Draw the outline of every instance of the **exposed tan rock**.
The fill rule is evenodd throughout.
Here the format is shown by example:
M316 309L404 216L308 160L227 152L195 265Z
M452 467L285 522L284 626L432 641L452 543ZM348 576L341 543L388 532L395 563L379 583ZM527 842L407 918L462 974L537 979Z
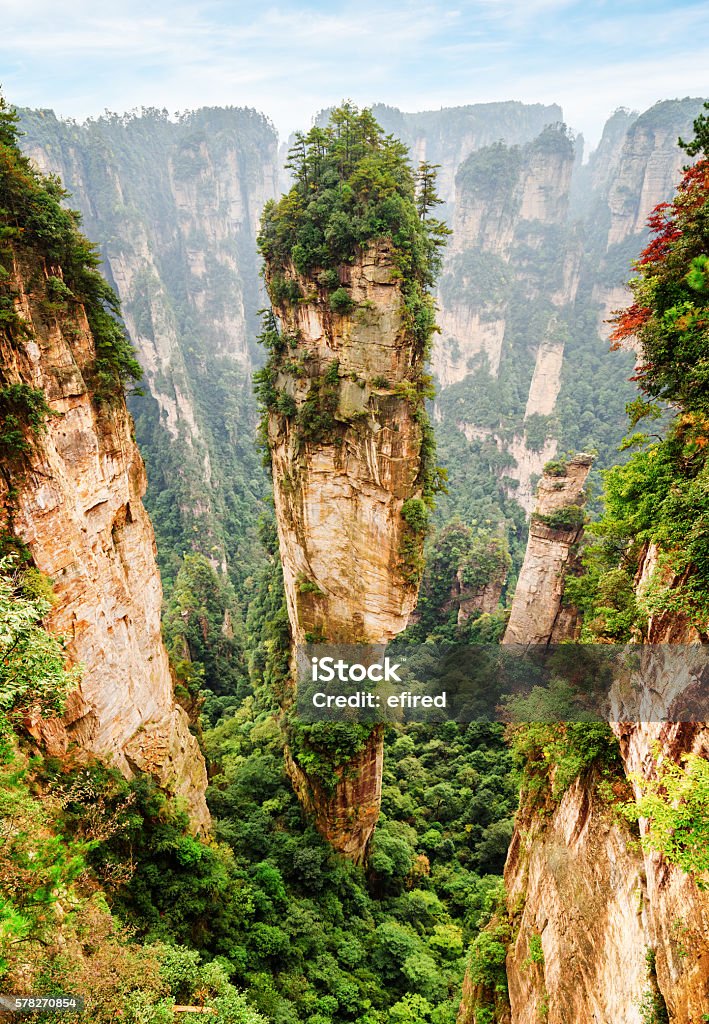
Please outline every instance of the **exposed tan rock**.
M443 388L463 381L486 356L488 370L494 377L498 374L504 348L508 317L507 289L514 289L532 300L539 298L539 278L528 271L531 250L543 250L548 243L548 229L566 225L574 158L571 144L552 135L547 146L540 139L519 151L508 151L509 173L483 190L470 187L463 170L459 176L452 237L441 282L440 336L434 347L432 366ZM557 316L553 314L539 337L528 339L529 348L536 349L536 362L527 397L525 416L553 414L560 389L564 347L559 335ZM534 480L557 451L556 441L550 438L539 452L529 447L522 430L512 439L495 438L500 447L512 455L516 465L504 473L519 485L507 491L529 514L534 504ZM563 262L553 293L544 296L560 311L574 301L581 277L582 243L567 231L564 252L554 254ZM485 288L465 266L468 252L471 267L485 268ZM489 279L501 280L495 293L489 295ZM474 423L461 424L464 433L478 429Z
M373 731L364 751L341 769L341 780L332 793L328 792L303 770L286 747L286 768L300 802L312 817L317 828L339 853L356 863L362 862L380 814L383 767L383 727L378 726Z
M505 883L509 909L516 914L516 933L507 957L507 970L512 1024L538 1024L541 1006L546 1006L548 1024L564 1024L568 1022L607 1021L616 1024L642 1024L640 1008L644 991L648 988L646 954L646 908L644 876L628 824L595 794L595 779L572 785L554 810L533 804L521 807L505 868ZM532 936L540 937L544 963L532 963L528 961Z
M251 444L251 437L223 439L205 414L204 375L215 358L234 369L235 388L243 388L243 408L251 411L250 380L257 310L263 303L255 241L262 205L277 194L278 168L275 133L258 114L246 119L242 110L201 111L169 123L150 116L105 117L80 126L58 121L50 111L26 122L23 150L43 172L58 174L71 193L70 206L79 208L88 235L100 241L105 273L120 297L124 319L144 372L143 389L157 402L158 414L152 415L150 400L140 403L139 442L145 451L161 450L160 469L180 479L180 518L190 529L194 520L200 525L190 540L224 573L230 553L223 537L220 515L224 499L223 468L214 473L214 456L218 462L224 445ZM144 159L146 133L150 133L150 160Z
M289 613L296 643L319 629L329 642L387 642L405 627L416 601L417 587L405 581L400 547L407 531L401 512L405 499L421 495L419 476L421 432L409 400L396 394L395 386L410 379L417 363L412 340L401 324L401 288L392 279L392 265L387 247L382 245L364 255L351 269L351 294L360 310L344 317L329 312L326 298L274 306L286 333L299 336L299 351L307 353L307 376L277 382L292 389L298 405L304 401L311 386L337 359L339 374L336 434L319 443L303 442L294 423L274 414L269 418L275 501ZM317 586L322 594L302 593L299 587L305 580Z
M567 464L564 475L555 475L547 470L539 483L535 513L532 518L527 549L515 592L510 618L503 643L543 644L562 639L560 617L564 580L573 556L573 549L582 534L582 525L565 527L545 524L539 517L550 517L566 508L581 509L585 503L584 487L592 462L591 456L580 454Z
M666 1004L671 1024L696 1024L709 1010L709 897L689 877L658 854L642 851L638 840L612 804L602 801L596 792L597 778L587 776L572 785L555 808L522 805L504 871L509 913L523 911L506 961L512 1024L536 1024L540 1004L546 1000L549 1024L594 1020L626 1024L646 1024L648 1011L642 1008L654 986ZM626 773L640 777L655 771L657 749L677 761L686 750L709 756L709 732L704 725L615 725ZM544 963L533 967L528 963L529 943L533 935L541 936ZM618 780L613 786L615 801L629 800L632 788ZM655 979L648 972L647 953L654 953ZM648 824L641 820L641 835Z
M564 348L563 343L545 342L537 351L535 367L529 391L525 413L525 419L534 414L549 415L554 411L560 387Z
M422 433L413 403L403 394L421 368L421 356L402 319L402 296L387 243L371 246L341 274L357 307L347 316L330 312L328 293L313 281L296 278L307 301L273 303L284 333L297 339L305 374L295 378L281 371L275 385L287 391L300 409L313 388L329 387L334 405L334 424L320 440L309 439L293 417L270 413L268 430L272 461L275 505L289 616L295 644L316 638L332 642L387 642L405 627L416 602L418 586L401 552L407 538L420 550L420 540L413 537L401 513L406 499L421 496L420 470ZM381 789L382 732L376 729L362 754L343 768L335 793L328 794L289 756L288 765L298 796L313 813L316 825L338 851L361 861L378 814ZM336 375L334 383L323 383L328 370Z
M519 215L521 220L549 223L564 223L568 211L569 191L573 166L573 154L570 150L566 153L558 152L550 153L548 149L540 149L533 143L526 149L525 171L522 181Z
M650 127L644 122L630 127L614 181L609 193L609 204L611 220L608 236L608 247L621 242L626 238L643 231L648 217L655 205L673 194L682 176L682 167L687 161L686 155L677 146L677 128L673 125L666 127ZM686 125L691 134L691 121Z
M703 723L638 722L637 693L642 691L648 719L701 676L707 658L695 628L681 615L667 613L650 620L648 631L652 646L644 649L641 678L631 666L629 677L619 676L611 692L614 719L623 719L626 698L632 697L634 721L613 723L625 772L613 782L611 803L599 798L596 775L584 776L571 786L558 803L535 804L528 796L523 799L505 869L508 913L516 928L506 961L512 1024L534 1024L543 1006L549 1024L598 1020L622 1024L647 1024L649 998L654 992L664 1001L671 1024L697 1024L709 1011L709 893L700 889L692 878L657 853L644 849L613 805L641 793L643 778L651 778L666 759L679 763L686 752L709 758L709 728ZM641 558L635 585L640 595L659 568L656 548L648 546ZM529 633L516 632L517 642L539 642L531 604L525 603ZM536 595L538 616L546 616L557 598L541 588ZM529 963L530 939L539 935L544 963ZM683 581L679 578L662 581L680 590ZM654 971L648 971L647 952L654 954ZM648 822L640 819L640 836L646 834ZM473 1024L469 1014L461 1024Z
M97 407L85 378L96 353L83 308L74 304L68 313L47 315L44 309L43 267L16 264L13 282L19 310L31 328L34 337L21 343L0 340L0 361L5 379L42 389L53 412L28 466L5 466L0 485L11 529L29 548L36 566L51 578L57 599L46 626L67 638L69 658L83 667L79 690L70 696L62 721L28 720L28 728L37 738L44 738L50 751L61 755L73 744L115 765L128 777L136 770L150 772L165 789L185 799L195 829L207 829L209 817L205 801L206 768L196 740L189 732L187 714L175 703L167 654L160 634L161 585L156 563L153 531L141 500L146 484L144 467L132 435L132 422L122 399ZM14 485L16 496L8 502L8 484Z
M462 303L455 302L452 306L442 307L439 319L442 340L436 344L433 355L432 368L442 387L447 387L465 378L470 372L469 361L482 354L486 355L491 375L497 376L501 357L505 326L505 320L499 316L491 319L487 314Z

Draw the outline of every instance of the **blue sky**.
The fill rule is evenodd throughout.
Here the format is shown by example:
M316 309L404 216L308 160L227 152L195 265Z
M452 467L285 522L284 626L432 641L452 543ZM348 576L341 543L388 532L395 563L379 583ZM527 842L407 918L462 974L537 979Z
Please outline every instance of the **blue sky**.
M660 98L709 94L709 3L655 1L615 3L568 0L465 0L459 3L404 3L397 0L318 0L312 3L228 0L121 0L1 0L2 28L0 39L0 82L8 100L18 105L53 107L60 115L83 119L108 109L122 112L146 104L174 110L225 104L253 106L269 115L281 133L307 126L316 110L348 97L361 105L381 101L410 111L503 99L561 103L567 122L595 144L606 117L619 105L643 110Z

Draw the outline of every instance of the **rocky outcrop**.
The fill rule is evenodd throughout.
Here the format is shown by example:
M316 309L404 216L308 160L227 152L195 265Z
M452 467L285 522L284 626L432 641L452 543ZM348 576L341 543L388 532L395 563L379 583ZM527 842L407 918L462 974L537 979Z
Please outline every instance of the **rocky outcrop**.
M437 110L409 113L379 104L373 106L373 113L383 128L406 143L417 162L423 160L440 165L438 180L438 191L445 204L451 209L456 201L455 177L457 170L471 153L503 139L509 145L523 145L533 140L547 125L560 122L563 118L561 107L556 104L527 104L516 101L473 104Z
M251 383L258 328L257 310L264 305L255 241L261 209L277 192L278 169L275 131L265 118L252 110L207 108L172 118L165 111L145 110L139 115L110 115L78 125L57 119L51 111L22 111L22 149L43 172L58 173L70 193L69 204L79 209L88 235L100 241L105 273L120 297L124 319L144 372L145 397L131 399L138 441L148 463L150 478L146 501L154 519L160 545L161 567L168 579L174 576L182 553L197 549L218 568L229 568L235 585L252 570L254 545L229 521L232 508L255 509L266 485L252 444L257 418Z
M569 635L570 624L563 613L562 602L565 577L570 567L583 527L584 486L593 461L591 456L580 454L567 463L553 463L547 467L539 483L536 508L531 520L528 544L516 589L509 621L503 643L542 644L560 641Z
M348 290L356 308L345 316L330 312L327 293L312 281L298 281L303 293L314 298L295 302L273 302L285 336L298 340L295 354L306 370L294 378L282 367L275 383L295 400L294 416L270 415L268 429L273 471L274 493L288 609L297 644L316 633L328 642L387 642L404 628L416 601L417 587L402 551L411 530L401 512L407 499L421 497L420 473L422 432L406 388L421 365L413 340L402 322L402 297L387 244L371 247L347 270ZM297 415L308 401L317 403L320 414L330 418L321 429Z
M597 278L593 283L593 296L599 305L598 332L606 340L611 330L607 322L611 313L628 305L631 301L630 292L625 286L628 279L630 262L640 252L648 237L647 220L655 206L671 197L680 181L688 156L677 145L678 136L691 139L693 119L700 113L703 100L688 97L681 100L661 101L639 116L630 117L624 112L617 112L610 120L590 172L596 191L596 206L589 214L602 230L595 240L599 246Z
M677 145L677 136L691 137L693 120L701 110L702 100L687 98L683 100L665 101L657 104L635 120L629 127L608 194L610 217L607 244L609 248L645 231L647 218L657 204L673 194L680 180L683 165L687 162L687 156Z
M498 375L511 287L523 287L530 298L540 295L540 281L535 273L529 274L530 252L547 247L549 231L566 224L574 159L574 147L563 131L548 127L535 141L520 149L498 144L471 154L459 168L456 178L456 197L452 240L440 289L441 307L441 337L434 354L433 368L445 387L462 379L471 371L475 357L486 354L491 373ZM553 303L559 307L573 301L578 281L580 250L575 245L566 253L554 253L555 257L563 256L563 269L553 291ZM541 285L541 292L550 282Z
M619 812L617 805L641 795L644 779L653 778L664 763L679 763L687 752L709 758L709 730L705 724L639 721L637 711L627 712L625 701L632 694L634 710L640 691L648 707L669 706L677 692L700 676L707 659L695 628L676 612L666 612L649 620L647 634L652 647L645 647L640 669L631 667L629 678L619 677L611 692L615 734L619 742L620 766L602 781L593 769L576 780L557 801L550 796L524 792L505 868L506 908L510 939L506 964L510 1008L502 1008L494 1019L515 1024L533 1024L541 1018L552 1024L592 1020L631 1024L668 1020L675 1024L696 1024L709 1014L709 896L692 877L658 853L644 848L639 839L646 834L649 822L639 820L640 837ZM521 612L511 611L515 642L546 642L554 609L559 607L558 587L548 579L545 588L523 587ZM657 551L650 545L642 553L635 585L640 595L658 568ZM459 1019L463 1024L475 1022L476 993L468 982ZM528 550L540 548L533 527ZM680 590L682 579L668 579L665 583ZM547 623L545 632L538 628L538 620ZM525 559L520 585L529 566Z
M403 318L402 292L387 243L374 244L340 272L354 306L344 314L331 312L328 292L318 282L288 273L305 299L295 301L279 298L269 275L270 288L283 339L293 340L292 359L300 365L296 373L281 360L274 387L293 403L290 416L272 410L268 418L268 439L272 463L275 506L289 617L295 642L386 643L405 627L416 602L423 533L417 532L405 503L421 499L422 429L412 396L422 357ZM315 822L336 849L360 861L379 812L382 734L377 728L356 760L342 767L335 793L327 793L290 758L290 772L302 801L314 810Z
M629 825L596 794L595 778L572 784L556 807L531 802L520 809L505 868L506 899L515 925L507 959L508 989L512 1024L536 1024L541 1018L555 1024L596 1020L618 1024L642 1024L641 1005L649 983L646 959L647 945L646 880Z
M468 379L473 389L480 374L488 374L500 381L499 427L475 423L475 409L470 403L468 416L458 421L458 429L477 438L481 430L515 461L504 470L503 489L529 513L533 506L534 483L545 463L556 455L558 424L552 421L562 384L568 313L576 297L582 270L582 244L568 220L576 148L563 126L547 127L537 139L521 148L498 144L471 154L458 170L452 242L439 289L441 336L434 349L433 367L443 389L453 386L463 396ZM538 437L542 426L540 417L545 418L545 436ZM535 418L527 437L530 416Z
M564 349L563 343L550 341L541 345L537 351L534 371L528 395L525 413L525 419L533 415L540 415L547 416L553 413L559 391Z
M205 763L186 716L174 699L171 675L160 627L162 589L156 563L153 530L141 500L146 484L144 467L133 436L133 425L122 397L99 404L93 398L90 382L96 350L83 308L73 301L63 313L50 303L47 287L48 269L37 260L16 259L10 285L28 332L20 338L1 337L0 364L4 385L23 384L42 391L51 410L44 433L37 438L30 455L3 465L0 480L0 506L4 511L2 526L25 543L37 568L51 579L57 599L46 625L67 638L70 661L81 666L81 683L69 698L64 718L46 722L29 716L25 726L52 754L62 756L73 747L117 766L127 777L140 770L151 774L162 788L184 800L195 830L206 830L209 820L205 799L207 781ZM61 270L52 267L54 281Z
M362 863L380 814L383 767L383 727L375 727L361 752L339 769L340 777L334 791L328 791L304 771L288 747L286 748L285 766L297 796L318 830L339 854L356 863Z
M675 1024L696 1024L709 1012L709 897L690 877L656 853L642 850L637 836L613 805L639 793L638 779L652 775L667 757L677 762L686 751L709 757L709 732L704 725L616 725L624 769L633 781L631 787L621 773L612 784L611 794L601 797L595 774L576 780L557 805L542 807L527 802L520 809L505 869L507 905L515 927L506 962L512 1024L535 1024L541 1006L546 1006L549 1024L586 1020L612 1021L616 1024L645 1024L649 1020L668 1020ZM529 957L535 941L542 953L534 964ZM649 1016L654 1005L666 1008L667 1016ZM640 820L641 835L648 823Z

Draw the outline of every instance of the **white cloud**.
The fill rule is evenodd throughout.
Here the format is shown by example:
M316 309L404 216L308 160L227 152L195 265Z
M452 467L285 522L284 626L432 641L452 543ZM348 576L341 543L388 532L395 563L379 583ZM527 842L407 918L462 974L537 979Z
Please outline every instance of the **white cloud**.
M453 9L436 0L414 7L405 0L333 0L319 11L316 0L308 6L285 0L264 7L238 0L124 0L120 5L104 0L3 0L3 33L0 48L7 69L1 78L9 100L24 105L55 107L61 114L79 117L151 104L172 110L230 103L255 107L271 116L282 133L308 124L314 112L347 96L361 104L380 101L412 110L503 99L561 103L570 124L596 140L607 114L620 104L643 109L659 98L706 92L707 51L696 43L705 37L709 11L705 4L674 4L672 10L644 10L639 2L588 5L577 0L459 0Z

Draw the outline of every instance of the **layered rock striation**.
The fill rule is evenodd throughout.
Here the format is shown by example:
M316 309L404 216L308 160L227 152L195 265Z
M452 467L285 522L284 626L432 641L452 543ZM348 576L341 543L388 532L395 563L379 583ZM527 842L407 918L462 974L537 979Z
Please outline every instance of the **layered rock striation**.
M387 240L367 245L350 264L340 268L340 280L347 289L353 307L346 312L332 312L329 291L312 278L288 271L285 278L303 299L280 298L272 274L267 278L286 353L278 359L272 380L280 403L268 413L267 432L273 472L274 498L288 610L294 642L384 644L403 630L416 603L425 523L422 453L424 430L416 396L423 356L406 319L401 284ZM289 754L287 762L297 793L335 849L360 861L378 816L381 792L382 732L376 728L356 757L340 768L338 784L330 795Z
M177 572L183 552L198 550L222 571L228 570L237 590L256 564L255 521L266 484L252 443L257 419L250 378L257 358L258 309L264 304L256 246L259 216L265 202L278 192L277 135L265 117L250 109L206 108L173 118L155 108L123 116L112 114L79 125L58 119L50 110L22 111L22 149L44 173L59 174L70 194L68 203L79 210L88 235L100 241L104 272L121 300L123 316L143 371L144 396L130 398L138 442L148 464L150 483L146 501L157 531L161 571L168 586Z
M0 335L0 382L5 389L28 388L43 395L49 410L45 427L25 453L3 456L0 477L0 528L24 543L36 567L50 578L57 598L46 626L67 638L69 661L81 666L81 683L69 697L64 717L44 722L28 714L26 728L52 755L63 756L75 748L114 765L127 776L147 771L164 790L183 799L195 830L206 831L210 820L205 800L207 779L204 760L183 709L175 702L171 674L160 628L162 590L156 562L153 530L141 500L146 486L145 469L133 436L133 425L122 396L98 402L95 395L96 346L83 306L72 299L56 302L62 270L19 249L10 257L11 271L6 285L22 330Z
M297 644L316 634L328 642L388 642L405 627L416 600L416 572L402 551L412 531L404 516L404 504L412 498L421 499L421 424L406 390L421 368L414 341L402 320L402 297L388 243L372 244L343 274L355 309L343 315L330 311L327 292L293 274L304 294L312 296L303 302L273 302L283 336L297 340L294 356L304 368L294 376L284 364L280 368L274 386L292 399L296 410L289 416L271 413L268 424L276 510L289 614Z

